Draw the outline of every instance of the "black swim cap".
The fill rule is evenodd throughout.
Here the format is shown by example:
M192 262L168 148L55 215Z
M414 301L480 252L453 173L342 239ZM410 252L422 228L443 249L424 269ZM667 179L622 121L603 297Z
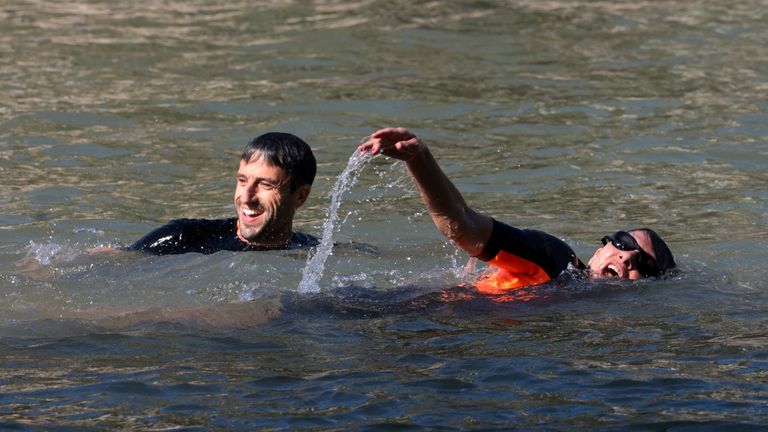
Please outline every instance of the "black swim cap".
M631 233L641 231L646 233L651 240L657 266L662 274L668 270L676 267L676 263L671 251L663 239L654 231L648 228L639 228L628 231Z

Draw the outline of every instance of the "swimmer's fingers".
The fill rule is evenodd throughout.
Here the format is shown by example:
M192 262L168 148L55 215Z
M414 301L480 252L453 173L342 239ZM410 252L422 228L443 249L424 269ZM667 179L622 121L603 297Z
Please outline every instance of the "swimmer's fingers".
M411 132L404 128L385 128L374 132L371 136L372 139L377 139L381 141L383 149L388 150L392 148L399 148L397 149L408 148L415 143L418 142L418 138ZM415 138L417 140L412 142Z
M358 146L358 151L365 153L369 153L372 155L378 154L381 148L381 143L378 139L374 139L369 136L363 143Z
M398 127L396 128L384 128L379 130L375 132L370 136L373 138L377 138L389 140L400 141L416 137L416 136L405 128Z
M369 137L369 139L357 148L362 152L367 152L373 155L381 153L394 158L402 160L407 160L411 158L420 151L424 146L420 139L406 129L402 128L386 128L377 131Z
M358 146L358 151L365 153L369 153L372 155L383 154L390 157L403 160L407 160L417 153L417 149L422 144L418 138L413 138L409 140L401 141L390 141L374 138Z

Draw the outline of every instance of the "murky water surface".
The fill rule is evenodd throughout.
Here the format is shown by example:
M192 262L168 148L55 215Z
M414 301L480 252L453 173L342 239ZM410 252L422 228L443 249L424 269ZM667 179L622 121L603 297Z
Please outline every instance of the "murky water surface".
M758 430L768 425L768 209L768 18L766 1L472 1L248 2L182 1L29 1L0 2L0 327L0 428L76 430ZM409 127L423 137L472 206L515 225L543 229L564 239L587 260L603 235L623 227L652 226L669 241L682 270L672 279L634 283L572 283L532 289L533 300L501 303L452 288L473 277L463 269L467 258L442 239L431 224L401 164L378 158L367 164L340 206L336 248L327 260L317 293L298 294L307 251L149 257L131 254L87 254L90 247L126 245L173 217L231 217L234 173L241 148L252 137L272 129L297 134L313 145L320 167L310 200L298 213L296 229L321 235L333 184L361 138L389 124Z

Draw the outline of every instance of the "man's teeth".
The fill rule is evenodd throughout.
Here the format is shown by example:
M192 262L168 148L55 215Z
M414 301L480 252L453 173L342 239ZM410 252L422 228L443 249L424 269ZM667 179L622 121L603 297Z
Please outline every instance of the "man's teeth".
M255 216L258 212L255 210L250 209L246 208L243 208L243 213L247 216Z
M607 269L613 276L617 276L620 274L618 268L612 265L608 265Z

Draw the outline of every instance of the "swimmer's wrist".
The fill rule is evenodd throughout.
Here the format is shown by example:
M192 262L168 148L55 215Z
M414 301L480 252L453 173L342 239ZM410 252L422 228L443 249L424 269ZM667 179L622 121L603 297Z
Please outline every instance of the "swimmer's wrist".
M422 144L405 162L410 168L417 169L421 167L437 164L429 149L425 144Z

